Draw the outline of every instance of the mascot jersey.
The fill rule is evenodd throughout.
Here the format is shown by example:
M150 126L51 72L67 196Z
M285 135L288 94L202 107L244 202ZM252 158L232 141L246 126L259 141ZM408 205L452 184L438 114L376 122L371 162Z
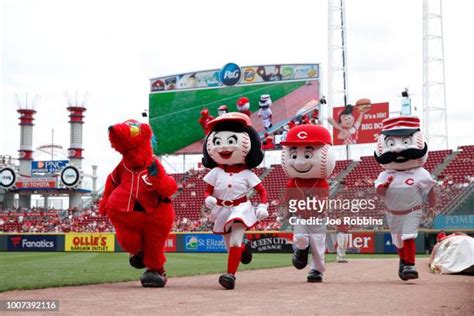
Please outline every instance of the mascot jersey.
M133 171L128 168L123 161L114 169L110 176L113 184L118 186L111 194L108 200L107 208L113 209L119 211L126 212L130 212L134 210L141 209L147 212L153 212L161 200L151 183L148 179L148 175L146 167L139 171Z
M239 172L227 172L219 166L211 170L204 178L203 180L214 187L214 191L213 196L220 200L227 201L237 200L241 198L245 198L248 192L262 181L251 170L245 169ZM212 211L210 219L214 223L213 232L219 234L229 232L232 224L234 220L240 220L248 228L254 226L258 220L249 200L232 207L222 206L216 206Z

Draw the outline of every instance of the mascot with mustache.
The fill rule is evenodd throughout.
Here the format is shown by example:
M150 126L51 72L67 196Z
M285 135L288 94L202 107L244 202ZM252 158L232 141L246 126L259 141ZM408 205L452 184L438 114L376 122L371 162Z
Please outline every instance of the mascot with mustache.
M225 289L233 289L235 285L235 275L240 262L247 264L252 260L251 249L249 243L241 244L246 230L256 225L258 221L268 217L267 193L259 178L251 169L256 167L263 161L263 154L261 147L260 138L256 130L252 128L250 119L246 114L231 112L220 116L208 123L209 133L205 139L203 151L203 165L208 168L212 168L203 180L208 184L205 193L205 206L211 210L210 221L214 223L213 230L214 234L223 234L225 245L229 253L227 272L219 277L219 282ZM261 201L255 210L246 195L253 189L258 193Z
M391 232L392 242L397 248L400 259L398 275L404 281L418 278L418 273L415 267L415 261L416 247L415 240L418 234L418 228L422 215L424 201L427 199L430 206L434 206L435 200L434 186L436 182L427 170L422 167L428 156L428 148L420 129L420 119L412 116L402 116L383 120L382 130L377 140L377 148L374 154L376 160L385 170L378 177L375 183L377 195L384 196L386 206L388 210L386 217Z

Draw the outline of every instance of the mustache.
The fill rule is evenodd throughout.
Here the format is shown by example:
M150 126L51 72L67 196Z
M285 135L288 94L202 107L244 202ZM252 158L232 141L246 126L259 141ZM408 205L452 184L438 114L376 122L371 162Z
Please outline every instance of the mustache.
M418 159L422 157L427 153L428 149L426 141L423 149L419 149L413 148L407 149L398 153L394 152L387 152L379 156L374 151L374 157L376 161L380 164L387 164L392 162L401 163L405 162L409 160L413 160Z

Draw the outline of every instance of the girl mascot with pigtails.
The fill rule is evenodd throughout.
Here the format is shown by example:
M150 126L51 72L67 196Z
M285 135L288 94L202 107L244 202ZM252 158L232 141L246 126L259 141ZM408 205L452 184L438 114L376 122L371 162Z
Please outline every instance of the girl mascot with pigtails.
M244 235L246 230L254 226L259 221L268 217L267 193L258 176L250 170L256 167L264 160L259 135L251 125L250 119L246 114L233 112L222 115L208 123L209 133L205 140L203 148L203 165L211 170L203 179L207 184L205 195L205 206L211 210L210 221L214 223L213 230L214 234L222 234L228 254L228 260L227 273L222 274L219 278L219 283L226 289L233 289L235 285L236 273L240 262L248 265L252 258L250 244L243 244ZM253 188L260 196L260 203L256 209L252 205L246 196Z

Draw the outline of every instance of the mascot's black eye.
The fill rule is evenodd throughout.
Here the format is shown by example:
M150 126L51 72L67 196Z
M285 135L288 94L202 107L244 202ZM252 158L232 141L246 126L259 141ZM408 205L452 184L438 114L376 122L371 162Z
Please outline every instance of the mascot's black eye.
M290 153L290 158L293 159L297 159L297 153Z
M237 137L234 135L230 136L227 140L228 144L233 145L237 143Z
M307 159L311 159L313 156L314 155L310 152L305 152L305 156L303 156Z
M220 146L222 142L220 138L214 138L213 140L213 144L217 146Z

